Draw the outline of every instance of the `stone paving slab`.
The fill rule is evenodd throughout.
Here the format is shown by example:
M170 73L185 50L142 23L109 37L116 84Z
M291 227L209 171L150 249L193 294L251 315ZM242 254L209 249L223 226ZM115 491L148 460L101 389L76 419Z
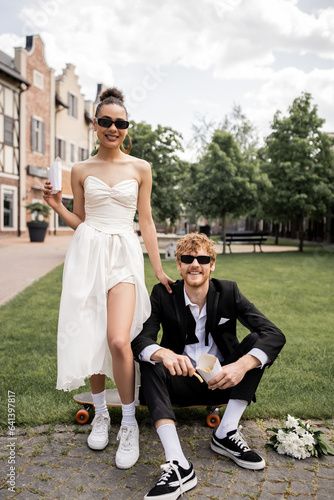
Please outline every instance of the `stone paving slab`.
M17 429L16 436L16 493L7 492L6 475L8 471L8 436L4 435L0 436L0 498L38 499L103 500L127 500L142 499L159 475L159 466L164 460L161 446L156 434L151 426L142 421L140 425L140 443L141 455L137 464L130 470L118 470L113 463L117 446L116 439L118 426L112 425L109 445L105 450L98 452L91 451L86 444L89 426L64 425ZM334 457L312 458L300 461L280 455L265 446L268 436L264 429L278 423L271 421L244 421L243 431L250 445L259 451L265 458L267 465L264 471L253 471L241 469L227 458L219 456L210 450L209 445L211 430L195 420L190 426L189 422L177 426L185 453L193 463L198 477L198 486L183 497L184 499L205 500L236 499L263 500L298 499L334 500ZM316 423L325 432L327 439L333 439L334 431L334 423Z
M0 305L7 302L24 289L59 265L64 261L65 254L71 239L69 235L57 235L59 236L48 235L43 243L36 242L31 243L27 235L19 237L12 237L0 238Z

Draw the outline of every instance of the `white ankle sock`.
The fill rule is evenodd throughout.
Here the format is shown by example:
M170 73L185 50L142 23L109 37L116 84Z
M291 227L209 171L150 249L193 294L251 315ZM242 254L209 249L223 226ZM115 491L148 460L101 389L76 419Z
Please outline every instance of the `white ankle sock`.
M214 434L220 439L225 438L228 432L238 428L239 423L240 419L246 408L248 404L248 402L244 400L230 399L226 407L222 420L220 424Z
M97 414L108 413L108 411L106 403L106 392L105 390L97 394L92 393L92 397L94 405L95 411L96 416Z
M165 453L166 461L170 461L177 460L182 468L188 469L190 465L183 452L181 446L177 432L174 424L163 424L156 429L159 437L161 441Z
M135 410L135 401L131 402L133 403L127 404L122 404L122 418L121 425L136 425Z

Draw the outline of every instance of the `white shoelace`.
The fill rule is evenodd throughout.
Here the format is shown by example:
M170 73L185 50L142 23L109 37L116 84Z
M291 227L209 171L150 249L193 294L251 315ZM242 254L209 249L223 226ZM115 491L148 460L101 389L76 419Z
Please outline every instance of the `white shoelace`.
M177 466L171 462L167 462L167 463L161 465L160 467L164 472L161 476L157 485L162 485L166 483L169 479L174 470L175 471L179 484L180 488L180 492L182 496L184 492L182 485L182 479Z
M249 451L250 449L243 435L240 430L237 430L235 434L229 438L233 441L243 450L241 451Z
M127 451L131 450L131 445L132 447L131 440L136 427L133 426L121 426L117 436L117 440L121 442L119 446L122 451Z
M108 417L102 414L98 414L97 416L96 414L92 422L92 429L94 433L99 434L104 433L108 431L108 427L109 421Z

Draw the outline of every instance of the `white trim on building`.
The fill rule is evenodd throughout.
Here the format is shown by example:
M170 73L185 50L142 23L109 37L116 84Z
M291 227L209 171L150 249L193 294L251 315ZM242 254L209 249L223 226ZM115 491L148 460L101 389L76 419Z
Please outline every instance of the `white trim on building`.
M0 196L1 212L0 227L0 231L17 231L17 202L18 190L16 186L1 184L0 187ZM9 202L9 197L6 201L6 195L10 195L11 199L11 203L10 207L5 206L5 201ZM6 218L12 221L12 225L5 225L5 220Z

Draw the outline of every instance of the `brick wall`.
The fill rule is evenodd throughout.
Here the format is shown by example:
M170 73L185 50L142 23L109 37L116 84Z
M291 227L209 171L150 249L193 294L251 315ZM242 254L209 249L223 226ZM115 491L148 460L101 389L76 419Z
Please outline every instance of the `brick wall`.
M26 135L26 164L38 167L49 167L52 161L50 153L50 141L52 140L50 132L50 119L51 97L51 85L52 71L46 63L44 53L44 44L40 37L37 35L33 37L32 47L27 49L27 79L31 84L26 94L26 108L27 112ZM42 120L44 124L44 153L32 151L31 126L32 116ZM43 178L27 175L27 202L29 203L33 199L42 198L42 192L36 188L43 186L44 182ZM34 82L34 70L43 76L43 89L39 88Z

